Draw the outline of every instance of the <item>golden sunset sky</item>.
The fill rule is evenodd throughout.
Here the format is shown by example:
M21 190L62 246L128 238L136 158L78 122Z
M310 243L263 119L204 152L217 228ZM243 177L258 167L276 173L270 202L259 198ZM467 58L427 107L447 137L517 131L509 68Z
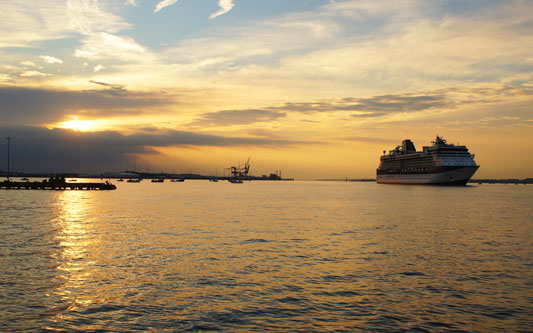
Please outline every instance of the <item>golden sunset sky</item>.
M121 171L135 167L138 171L191 172L210 174L251 158L251 173L257 175L282 170L284 176L299 179L336 178L373 178L383 150L391 149L409 137L419 150L438 134L452 143L466 144L481 166L474 178L533 178L533 1L357 0L99 0L0 1L0 126L2 138L12 136L12 171L81 172ZM6 170L5 143L0 148L0 169Z

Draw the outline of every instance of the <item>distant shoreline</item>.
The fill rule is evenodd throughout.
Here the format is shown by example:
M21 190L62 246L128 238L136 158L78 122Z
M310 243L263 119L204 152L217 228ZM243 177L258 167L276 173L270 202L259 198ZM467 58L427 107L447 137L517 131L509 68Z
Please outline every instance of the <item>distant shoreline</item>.
M47 178L53 175L60 175L66 178L81 178L104 179L169 179L205 180L217 179L218 180L228 180L236 178L232 176L200 175L201 174L184 173L179 174L169 173L153 173L130 171L125 171L123 172L88 173L65 172L61 173L37 173L15 172L10 172L8 177L15 178ZM253 180L278 181L293 181L293 178L283 178L279 175L271 174L270 175L254 176L249 175L245 176L237 176L238 179L249 181ZM7 177L8 173L0 170L0 177Z
M48 178L52 174L60 174L70 178L107 178L105 179L134 178L151 179L155 178L178 179L211 179L216 178L221 180L225 180L232 177L224 176L203 175L195 174L179 174L157 173L153 173L135 172L127 171L127 173L134 173L136 176L121 175L121 172L108 172L96 174L66 172L68 173L37 173L15 172L10 172L10 177ZM523 179L511 178L505 179L472 179L467 183L472 184L533 184L533 178L525 178ZM349 182L374 182L377 180L373 178L343 178L331 179L316 179L316 181ZM285 178L277 177L273 178L264 176L248 176L242 180L267 180L288 181L299 180L292 178ZM7 172L0 170L0 177L7 177Z

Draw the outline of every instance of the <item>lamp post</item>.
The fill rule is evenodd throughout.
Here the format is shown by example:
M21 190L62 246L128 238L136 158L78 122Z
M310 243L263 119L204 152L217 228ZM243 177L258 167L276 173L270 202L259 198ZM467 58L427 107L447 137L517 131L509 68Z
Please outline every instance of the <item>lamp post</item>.
M10 179L10 142L11 138L8 134L7 141L7 180L9 183Z

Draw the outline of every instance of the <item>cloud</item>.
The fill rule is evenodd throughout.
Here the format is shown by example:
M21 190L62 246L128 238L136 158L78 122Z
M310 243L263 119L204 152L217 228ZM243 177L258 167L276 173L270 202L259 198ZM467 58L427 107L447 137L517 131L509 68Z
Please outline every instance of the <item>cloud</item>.
M49 0L45 2L34 0L20 1L0 1L0 47L25 47L33 45L35 41L41 41L50 39L63 38L68 36L68 30L65 26L64 19L66 16L65 1L61 0Z
M112 34L131 28L130 24L121 17L113 13L119 9L112 1L86 0L49 0L45 1L35 0L27 0L23 1L0 1L0 47L37 47L35 42L48 40L77 37L77 33L85 36L100 32L106 32Z
M63 129L48 129L40 127L0 127L0 133L8 134L13 138L11 144L12 170L31 172L100 172L117 170L124 167L124 161L140 154L158 154L154 148L171 147L189 147L193 146L216 147L261 146L283 146L297 144L304 144L304 142L276 139L263 138L229 137L196 133L183 131L150 129L129 135L125 135L114 131L88 132L79 132ZM0 155L5 156L4 144L0 148Z
M227 110L203 114L200 118L193 122L193 125L220 125L224 126L240 124L251 124L261 122L267 122L276 120L279 118L285 117L285 113L269 110L249 109L247 110Z
M63 62L64 61L60 59L55 57L43 55L40 55L40 58L44 60L46 63L53 64L57 63L58 64L62 64Z
M37 65L31 61L23 61L19 63L22 65L28 67L33 67L37 68L41 67Z
M231 10L234 6L234 4L232 0L219 0L218 3L220 9L216 12L210 15L210 19L212 19L216 17L224 14ZM158 12L164 8L175 4L178 0L163 0L159 2L158 2L154 9L154 13Z
M294 140L247 137L238 137L202 134L191 132L165 129L167 130L153 129L142 133L136 133L127 137L140 145L156 147L181 146L187 147L192 146L230 147L237 146L276 146L285 145L304 144L307 142Z
M342 137L338 138L339 140L346 141L362 142L367 143L383 143L392 144L390 145L397 143L397 140L393 139L389 139L381 137L376 137L356 136L348 136L346 137Z
M126 87L125 85L115 84L110 84L108 83L91 80L88 82L99 85L107 89L102 90L95 90L95 92L102 93L104 93L115 96L121 95L125 95L129 94L129 91L125 89Z
M93 70L95 73L100 71L101 70L105 68L106 67L100 64L96 66L95 66Z
M138 62L148 60L151 58L145 54L146 49L142 45L138 44L135 40L129 37L124 37L104 32L97 32L99 33L92 34L83 39L83 43L82 47L75 50L74 55L75 57L91 59L119 59L123 62L129 62L133 61Z
M86 35L91 35L100 32L105 32L111 34L115 34L123 30L129 29L132 26L119 16L112 13L111 11L110 4L96 0L67 0L67 15L69 19L69 23L68 28L81 34Z
M135 62L142 62L151 59L150 55L146 55L146 48L137 42L133 38L126 36L121 36L120 32L131 28L131 25L122 18L112 13L113 6L109 3L103 3L96 0L68 0L67 4L69 21L69 29L82 35L81 41L82 45L73 51L73 55L78 58L95 59L119 59L122 63Z
M120 35L124 31L129 29L133 26L118 14L121 7L113 1L91 0L48 0L44 2L36 0L27 0L19 3L12 1L0 1L0 47L29 47L37 49L46 45L39 46L36 42L48 40L57 40L57 47L68 47L64 41L67 38L76 39L81 45L71 52L77 57L92 59L115 59L126 62L133 61L140 62L147 59L151 59L143 46L136 42L133 38ZM63 63L62 59L42 54L41 58L48 63L55 64ZM136 2L130 1L131 5Z
M183 40L175 47L165 49L162 57L166 62L176 64L172 69L174 77L211 81L213 77L229 85L246 86L251 96L267 95L286 98L320 96L348 96L355 90L361 95L373 95L401 91L418 91L428 87L473 86L479 83L502 82L519 77L531 81L531 56L533 49L528 39L531 35L531 16L527 15L533 8L528 2L520 1L492 2L480 5L466 13L445 13L440 2L408 1L363 1L339 1L320 7L316 10L290 14L240 26L236 25L226 28L217 27L217 31L202 38ZM280 91L280 82L292 88Z
M330 112L341 112L348 113L356 117L375 117L393 113L414 112L454 107L455 103L444 93L438 92L433 92L414 94L381 95L365 98L356 98L352 97L334 100L300 103L289 102L281 106L269 107L268 110L277 110L285 112L295 112L308 114Z
M154 12L157 12L166 7L174 4L179 0L161 0L155 7Z
M234 6L234 4L232 0L219 0L218 3L220 9L214 13L210 15L210 19L212 19L224 14L230 11Z
M261 70L265 66L265 70L278 75L276 68L280 68L283 64L281 59L303 52L307 52L311 49L321 47L321 43L334 36L337 26L333 20L322 20L302 14L278 18L250 24L223 29L218 28L216 32L201 38L188 39L180 42L174 47L168 48L162 56L168 61L177 64L182 65L184 69L214 71L221 75L226 71L233 73L241 69L247 71L247 66Z
M43 73L38 71L37 71L26 71L20 74L21 77L31 77L48 76L52 74Z
M4 124L23 125L51 124L63 120L68 116L95 117L114 117L124 115L133 115L140 114L147 108L175 103L168 98L170 97L159 94L132 92L119 85L113 85L94 81L92 82L107 88L102 90L94 90L76 91L11 87L0 87L0 99L2 103L0 110L0 116Z
M356 111L361 111L352 115L356 117L374 117L392 113L415 112L430 110L435 110L454 107L455 103L445 95L417 95L413 96L409 94L407 95L387 95L377 96L370 98L348 98L342 101L345 103L345 110Z
M280 106L270 106L259 109L250 109L223 111L205 114L193 124L218 125L249 124L257 122L265 122L272 121L292 113L299 113L311 115L319 113L345 113L355 118L372 118L401 113L434 112L455 109L463 105L498 103L516 98L533 96L533 88L526 84L513 86L507 85L501 85L473 88L446 88L419 92L379 95L368 97L351 97L332 100L327 100L311 102L287 102Z

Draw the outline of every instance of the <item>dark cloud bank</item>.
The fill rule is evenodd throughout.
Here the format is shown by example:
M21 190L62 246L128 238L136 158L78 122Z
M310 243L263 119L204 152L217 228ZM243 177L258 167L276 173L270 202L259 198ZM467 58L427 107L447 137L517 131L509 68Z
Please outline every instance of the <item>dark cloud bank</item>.
M295 141L261 138L227 137L194 133L185 131L150 129L131 135L126 135L113 131L89 132L79 132L63 129L48 129L40 127L0 127L0 131L3 141L0 145L0 170L7 170L7 142L4 138L11 136L11 169L15 171L30 172L98 172L118 170L123 170L127 159L134 161L134 154L153 154L157 153L153 148L177 146L185 147L206 146L281 146L304 143Z
M0 87L0 113L3 124L21 125L54 123L64 119L68 115L75 115L91 117L109 117L123 115L141 114L144 108L154 106L171 104L170 98L162 94L134 92L128 91L122 86L93 81L93 83L105 88L100 90L91 90L75 91L29 88L13 87Z

